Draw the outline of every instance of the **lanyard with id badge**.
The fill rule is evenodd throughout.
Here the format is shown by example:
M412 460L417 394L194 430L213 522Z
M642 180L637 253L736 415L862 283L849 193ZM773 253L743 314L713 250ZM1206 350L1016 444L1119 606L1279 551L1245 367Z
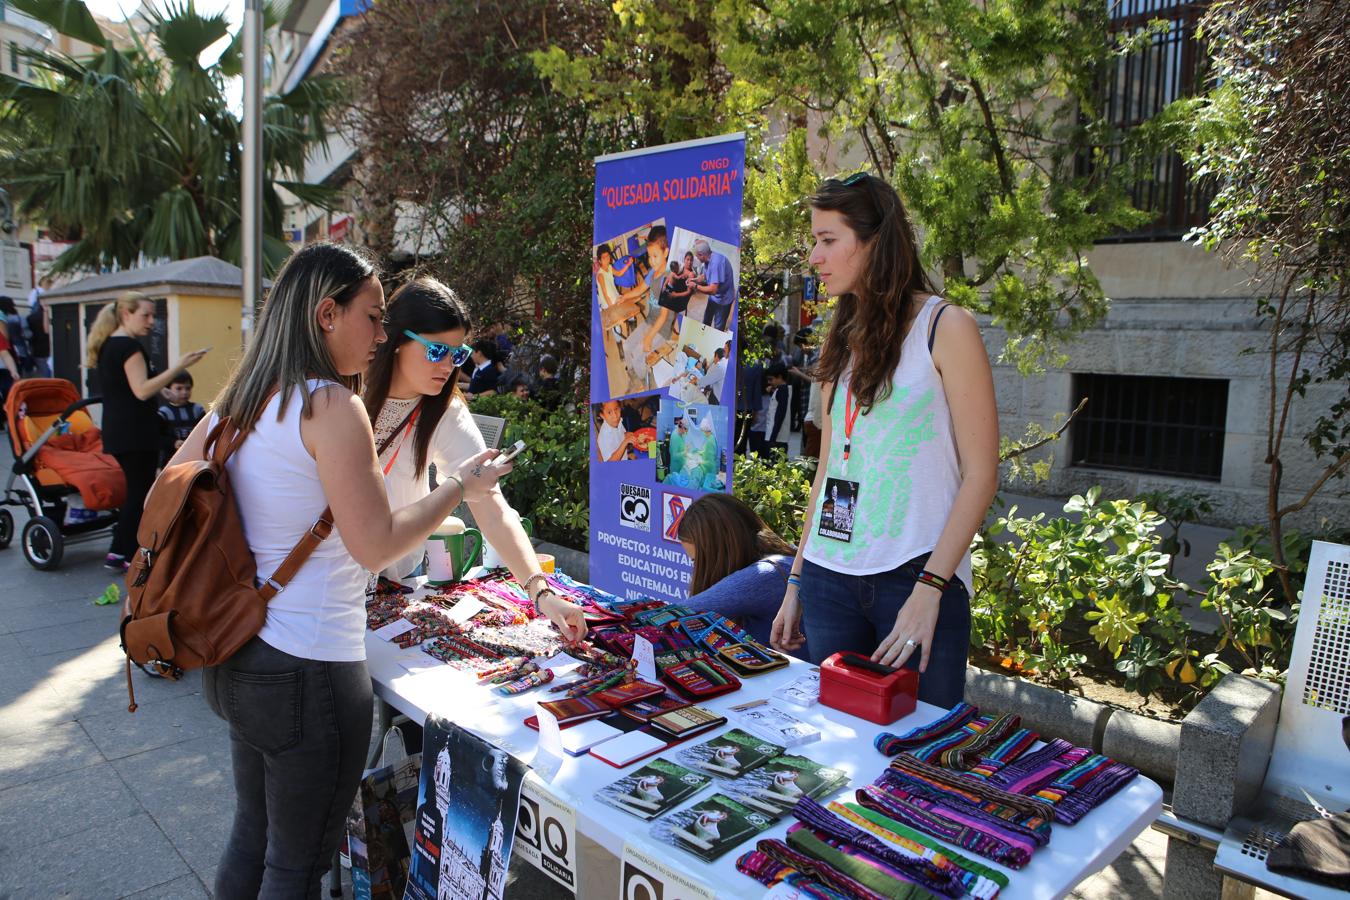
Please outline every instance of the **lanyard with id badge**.
M861 407L855 404L851 388L846 388L846 404L844 426L844 441L840 477L827 477L824 490L818 534L823 537L846 542L851 542L860 493L860 482L847 479L853 432Z

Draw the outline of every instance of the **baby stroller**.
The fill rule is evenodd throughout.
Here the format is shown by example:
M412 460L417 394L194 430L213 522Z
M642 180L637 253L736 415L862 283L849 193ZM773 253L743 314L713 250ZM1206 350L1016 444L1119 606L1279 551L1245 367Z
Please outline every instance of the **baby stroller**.
M102 398L82 399L73 383L60 378L32 378L16 381L6 400L4 410L15 460L0 499L0 550L8 546L14 535L14 518L7 507L23 507L31 516L22 529L21 544L25 559L38 570L53 570L59 566L68 540L87 540L110 528L117 520L117 508L125 501L125 478L115 459L103 452L101 433L85 409Z

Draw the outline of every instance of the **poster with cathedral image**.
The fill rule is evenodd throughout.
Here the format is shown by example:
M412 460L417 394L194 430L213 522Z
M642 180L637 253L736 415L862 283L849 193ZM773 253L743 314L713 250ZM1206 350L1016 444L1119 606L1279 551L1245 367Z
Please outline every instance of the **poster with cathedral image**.
M506 752L445 719L429 715L424 726L423 753L411 864L404 900L503 900L526 765Z

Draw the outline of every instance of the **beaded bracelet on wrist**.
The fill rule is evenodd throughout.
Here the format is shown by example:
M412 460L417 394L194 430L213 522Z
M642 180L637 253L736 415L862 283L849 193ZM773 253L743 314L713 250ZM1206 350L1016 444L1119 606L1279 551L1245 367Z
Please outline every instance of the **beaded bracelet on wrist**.
M917 582L931 586L941 592L945 591L949 584L949 580L924 569L917 576Z

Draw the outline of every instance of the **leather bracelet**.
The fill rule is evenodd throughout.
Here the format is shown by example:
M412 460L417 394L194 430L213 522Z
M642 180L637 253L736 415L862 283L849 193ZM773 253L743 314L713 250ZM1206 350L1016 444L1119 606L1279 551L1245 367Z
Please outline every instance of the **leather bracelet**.
M924 568L918 575L916 579L917 582L933 587L940 592L944 592L947 588L949 584L949 579L937 575Z

